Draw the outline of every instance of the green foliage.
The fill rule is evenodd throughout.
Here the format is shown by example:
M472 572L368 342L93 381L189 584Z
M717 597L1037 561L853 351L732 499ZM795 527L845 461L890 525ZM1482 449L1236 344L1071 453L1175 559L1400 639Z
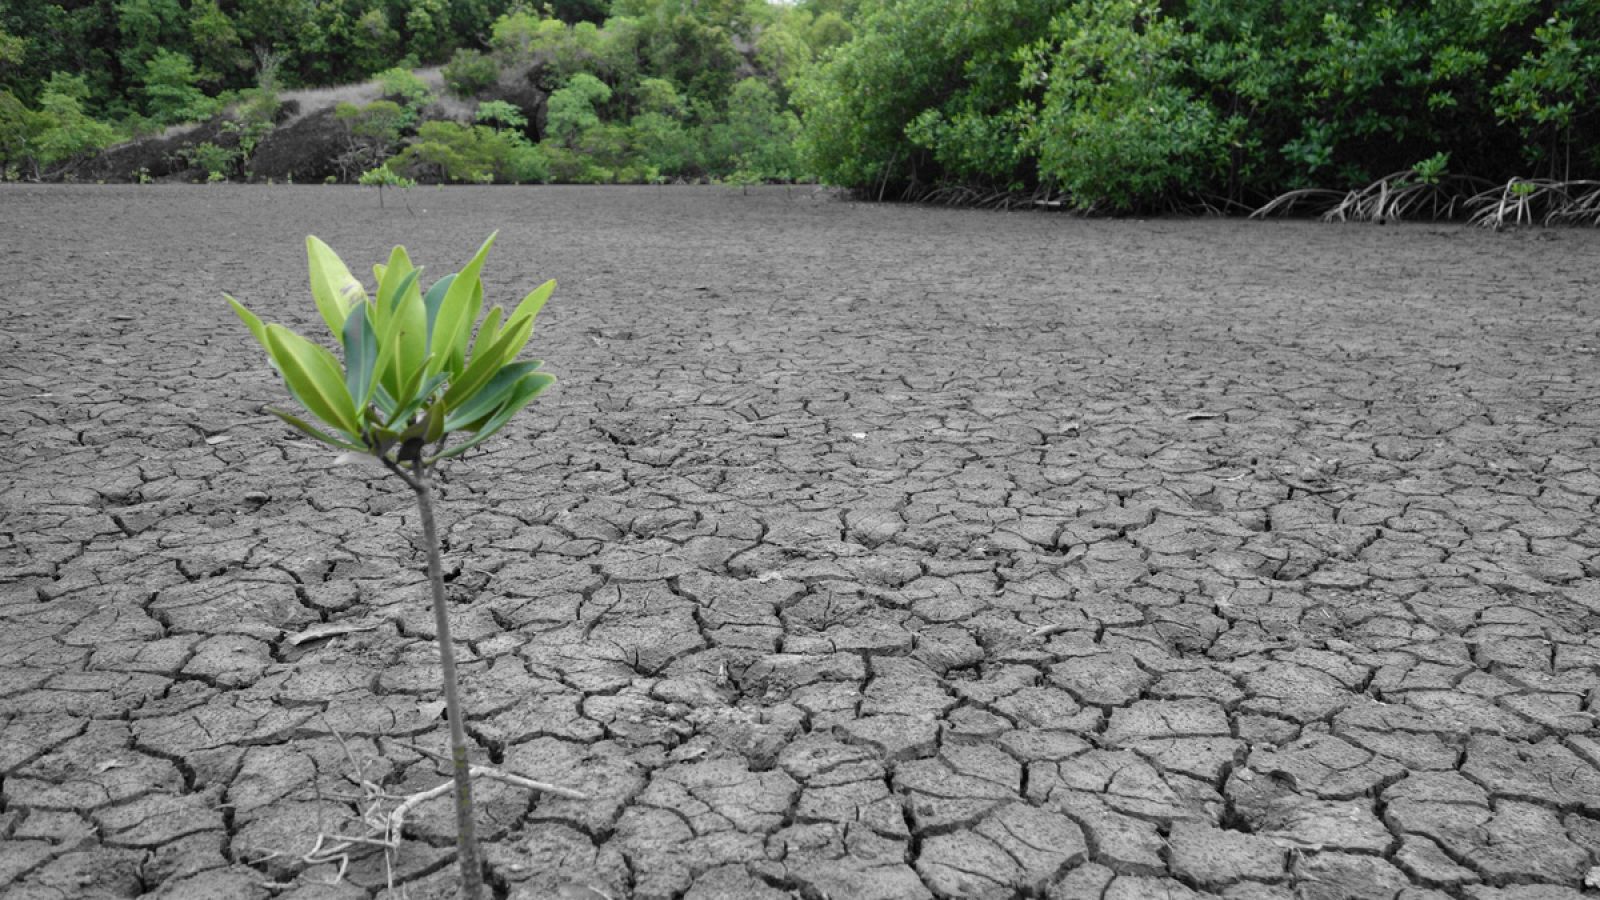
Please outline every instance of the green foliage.
M354 140L372 147L378 156L386 157L390 149L399 143L403 131L408 127L410 116L405 108L390 100L378 100L361 106L349 103L340 103L335 110L335 117L347 127Z
M28 43L24 38L11 34L0 26L0 68L19 65L25 59Z
M674 118L680 118L685 110L685 105L678 91L671 81L659 78L647 78L640 81L634 94L635 106L641 113L655 113Z
M237 149L223 146L207 141L186 149L181 153L189 165L206 172L208 180L224 180L232 173L239 161L239 153Z
M1570 178L1570 160L1560 160L1563 145L1571 149L1573 124L1592 111L1594 100L1600 93L1600 23L1595 22L1600 10L1591 10L1583 18L1563 17L1559 11L1533 31L1533 45L1493 92L1494 112L1502 120L1514 124L1534 155L1548 158L1550 171L1561 178ZM1591 145L1591 164L1600 163L1600 153Z
M377 73L386 97L403 111L397 129L389 110L340 110L352 143L337 161L347 180L380 164L433 112L429 88L407 68L448 58L444 73L452 93L480 95L507 65L553 97L538 121L520 122L492 116L479 121L501 136L491 140L436 126L405 162L419 178L526 180L568 175L584 180L726 177L735 171L774 173L766 177L792 177L800 168L777 143L793 131L789 94L819 48L835 45L852 33L849 2L778 6L759 0L621 0L602 23L601 3L512 4L509 0L113 0L66 4L35 0L0 3L0 86L30 113L39 113L51 71L81 73L75 111L66 129L11 112L6 140L18 176L38 177L64 162L41 163L41 133L50 131L52 152L86 153L109 134L138 135L230 110L218 146L240 151L229 174L248 173L249 158L275 116L246 114L252 91L354 81ZM769 95L737 83L752 78L768 85ZM96 121L112 131L82 127Z
M812 46L804 36L786 28L772 27L763 30L756 43L756 59L763 70L770 73L778 83L788 85L812 62L813 55Z
M416 181L396 174L393 170L385 166L379 166L364 172L359 176L358 183L364 186L391 187L408 189L416 186Z
M491 51L507 65L530 61L538 54L551 54L566 41L569 31L567 24L556 18L545 19L522 8L518 8L498 18L492 26L490 42Z
M158 55L174 53L173 46L180 46L184 36L185 13L177 0L118 0L113 7L119 39L115 49L124 69L147 84L151 79L145 70Z
M654 170L658 176L680 176L692 173L697 163L698 145L695 136L677 118L658 112L643 112L633 117L629 124L628 144L632 147L638 161L645 167Z
M851 41L835 48L795 84L795 100L805 123L799 150L811 169L830 181L859 187L897 185L946 177L1012 184L1033 176L1024 161L1017 110L1037 88L1023 84L1019 49L1036 41L1061 4L1052 0L893 0L866 13ZM917 133L924 143L913 143L906 131L921 117Z
M509 129L519 131L525 129L528 123L527 118L517 106L505 101L487 101L479 104L474 115L477 122L489 125L497 130Z
M198 121L208 118L218 110L216 101L206 96L197 86L199 78L191 60L185 55L163 49L157 51L144 65L144 94L146 102L146 110L150 117L163 124Z
M215 0L192 0L188 17L188 35L194 58L207 80L224 79L248 69L250 56L244 52L240 35L232 19L223 11Z
M806 36L815 54L847 42L853 37L854 30L847 20L835 11L826 11L817 16L808 29Z
M472 49L463 48L457 50L448 63L443 68L442 73L447 89L458 97L469 98L494 85L499 77L499 66L492 56Z
M364 172L388 159L399 145L403 134L416 117L414 112L391 100L379 100L360 106L347 102L338 104L334 117L345 126L348 132L348 149L335 160L348 179L351 172Z
M443 58L455 41L450 31L449 14L449 5L446 0L410 0L405 4L404 23L408 35L407 50L418 59L433 60Z
M378 166L362 173L358 179L358 183L364 186L373 186L378 188L380 208L384 206L383 197L384 188L397 188L403 190L408 190L416 186L417 182L412 179L399 175L386 166Z
M1425 184L1437 185L1447 172L1450 154L1446 152L1440 152L1416 163L1412 168L1417 180Z
M290 425L322 443L390 462L425 466L465 452L491 436L555 380L538 370L541 363L516 359L532 334L536 316L556 286L548 281L507 313L494 306L472 332L484 306L480 271L494 238L493 234L462 271L433 283L426 292L404 248L396 247L386 265L376 266L377 290L371 297L331 248L314 237L307 240L313 298L333 338L343 351L343 361L320 345L280 325L266 324L230 296L228 302L269 356L291 394L310 415L310 420L281 410L271 411Z
M547 164L540 148L531 145L516 132L502 132L483 125L468 126L449 121L429 121L421 126L417 136L389 165L396 170L416 179L439 182L472 183L508 182L523 183L546 180Z
M832 49L813 39L820 59L792 81L795 103L803 114L802 157L822 178L862 190L897 195L952 183L1014 189L1062 188L1078 206L1135 208L1206 194L1240 202L1314 184L1366 185L1443 151L1455 170L1504 178L1533 165L1560 179L1600 175L1600 117L1591 113L1600 97L1600 8L1591 0L1445 0L1375 7L1360 0L1176 0L880 0L862 5L857 15L809 0L788 16L810 15L813 34L828 14L844 11L850 34Z
M30 109L10 91L0 91L0 171L10 173L5 180L14 180L25 169L36 178L40 161L40 139L54 124L47 114Z
M582 133L601 123L595 105L608 102L612 95L611 89L598 79L586 73L579 73L568 80L564 86L551 94L547 101L547 131L554 138L570 148L574 146Z
M798 166L793 145L801 126L793 113L781 108L775 93L765 81L748 77L736 84L730 94L726 121L713 128L713 148L708 157L711 168L759 181L786 181L794 178Z
M426 82L407 68L397 66L381 71L376 75L384 97L412 107L420 107L431 101L432 94Z
M1078 0L1052 22L1049 37L1031 47L1023 78L1046 86L1036 114L1025 129L1026 147L1036 153L1041 176L1064 187L1082 206L1103 203L1125 210L1205 181L1224 165L1228 133L1211 106L1182 85L1188 43L1178 22L1163 16L1154 0Z
M363 73L371 73L385 69L397 58L403 37L394 26L390 8L385 6L375 6L362 13L353 23L350 30L350 63Z
M94 120L84 113L82 104L89 92L84 76L55 73L46 85L36 109L31 109L11 92L0 90L0 169L40 179L50 168L67 164L104 148L115 140L116 134L110 125Z

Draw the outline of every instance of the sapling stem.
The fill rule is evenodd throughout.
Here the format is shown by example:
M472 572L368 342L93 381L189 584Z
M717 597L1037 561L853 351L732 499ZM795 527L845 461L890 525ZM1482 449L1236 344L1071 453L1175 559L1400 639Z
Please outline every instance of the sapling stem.
M458 682L442 574L441 553L432 508L430 478L419 456L413 460L413 474L405 479L416 495L422 525L440 656L443 688L450 729L452 772L454 782L458 856L462 880L460 896L465 900L481 900L483 884L473 811L471 768L468 760L463 708L459 697Z

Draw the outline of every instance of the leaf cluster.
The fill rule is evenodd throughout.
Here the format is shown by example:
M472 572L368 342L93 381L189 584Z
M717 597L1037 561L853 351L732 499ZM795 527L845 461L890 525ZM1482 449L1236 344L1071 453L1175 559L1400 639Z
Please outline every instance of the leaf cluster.
M530 293L508 314L496 305L478 322L485 301L480 272L496 235L491 235L461 272L443 277L423 291L420 276L403 247L395 247L386 264L373 266L378 290L371 296L330 247L313 236L307 239L311 289L318 311L343 353L342 360L324 347L279 324L266 324L230 295L229 304L259 342L296 400L309 413L312 421L276 408L270 412L314 439L339 449L371 455L391 466L425 467L468 451L501 429L517 413L555 380L539 370L541 361L516 359L531 336L536 317L556 286L551 280ZM451 445L448 439L460 433L471 435Z

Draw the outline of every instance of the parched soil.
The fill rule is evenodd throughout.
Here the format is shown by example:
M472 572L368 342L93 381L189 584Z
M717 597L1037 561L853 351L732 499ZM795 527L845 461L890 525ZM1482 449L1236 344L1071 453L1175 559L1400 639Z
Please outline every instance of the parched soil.
M301 237L316 232L361 270L398 242L442 275L498 227L489 295L509 303L549 276L562 282L532 345L563 381L475 457L446 467L442 516L456 628L478 760L587 792L579 802L484 782L479 815L496 895L514 898L1118 898L1576 900L1600 859L1600 296L1592 276L1600 234L1216 221L1122 221L852 204L802 190L425 188L381 210L371 191L313 186L0 188L0 435L0 893L9 898L445 898L454 890L451 810L432 800L408 818L402 848L308 864L318 834L367 834L357 814L440 782L445 731L411 495L380 469L343 465L260 411L286 394L219 295L233 292L269 320L321 329L306 289Z

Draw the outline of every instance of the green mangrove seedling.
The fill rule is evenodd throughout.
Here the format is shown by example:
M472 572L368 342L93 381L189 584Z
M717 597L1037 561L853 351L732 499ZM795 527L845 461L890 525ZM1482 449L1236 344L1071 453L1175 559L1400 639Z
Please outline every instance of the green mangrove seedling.
M358 179L358 183L364 186L377 186L381 209L383 206L383 191L385 187L389 187L407 190L416 186L417 181L400 175L385 165L381 165L363 172ZM406 208L410 211L409 202Z
M372 298L329 246L313 236L306 239L314 303L343 352L343 362L328 349L279 324L266 324L230 295L226 300L264 348L293 396L318 424L280 409L269 410L292 427L333 448L372 456L414 491L421 521L441 663L442 687L448 713L463 898L478 900L482 895L482 872L474 829L471 780L474 775L499 778L531 788L573 796L577 793L491 769L470 765L448 619L432 498L432 471L440 461L463 454L492 436L555 380L539 370L541 361L517 359L532 333L536 316L556 287L550 280L530 293L507 315L500 306L492 307L473 331L485 301L480 272L496 235L491 235L461 272L445 276L423 291L420 276L403 247L394 247L386 265L374 266L378 292ZM396 811L397 818L421 797L416 797Z

